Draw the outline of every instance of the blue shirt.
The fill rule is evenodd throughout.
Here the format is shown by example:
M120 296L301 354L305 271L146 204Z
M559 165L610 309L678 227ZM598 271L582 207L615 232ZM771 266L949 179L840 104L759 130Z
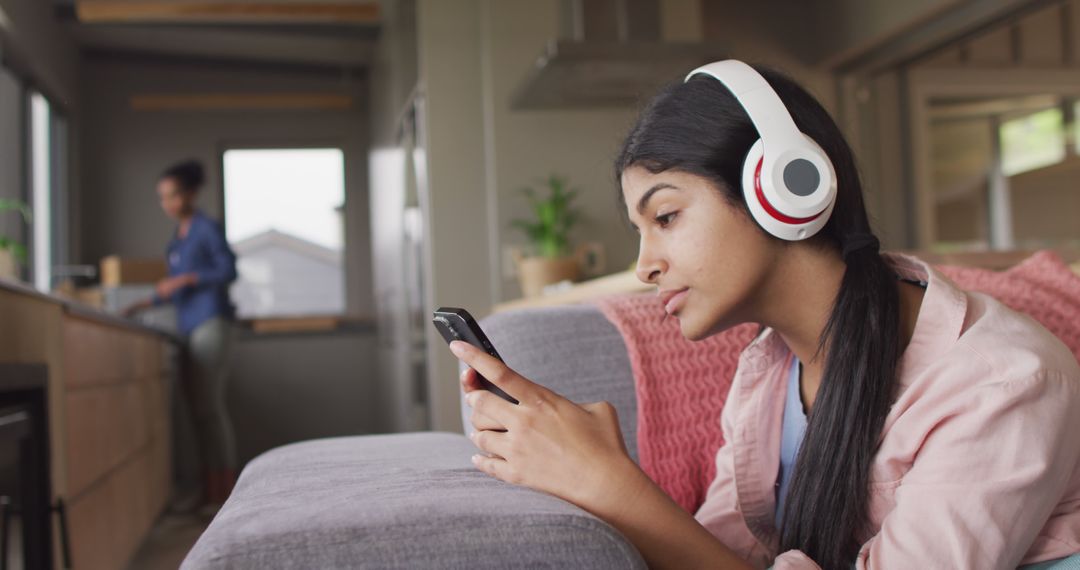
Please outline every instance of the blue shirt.
M792 357L792 363L790 368L787 392L783 414L780 459L780 467L777 482L777 506L775 515L776 527L780 528L787 496L799 449L804 438L807 425L807 419L801 398L799 361L797 357Z
M228 243L220 226L197 210L193 216L187 235L181 239L175 231L166 249L166 255L169 277L193 272L197 277L197 285L180 288L168 299L161 299L155 293L154 300L156 304L168 301L176 306L179 333L187 336L200 324L213 317L234 318L235 310L229 296L229 284L237 278L236 258Z

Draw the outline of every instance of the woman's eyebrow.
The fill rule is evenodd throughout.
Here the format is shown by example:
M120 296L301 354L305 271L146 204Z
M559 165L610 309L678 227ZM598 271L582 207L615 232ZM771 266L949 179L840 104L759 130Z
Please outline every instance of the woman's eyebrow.
M639 200L636 208L639 214L643 214L648 202L655 193L664 189L682 190L679 188L669 183L661 182L653 186L643 194Z

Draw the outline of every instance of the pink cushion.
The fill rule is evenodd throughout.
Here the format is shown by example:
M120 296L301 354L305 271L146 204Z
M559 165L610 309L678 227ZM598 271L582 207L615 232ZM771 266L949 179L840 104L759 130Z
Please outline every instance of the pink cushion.
M939 270L962 289L986 293L1013 309L1031 316L1066 344L1080 361L1080 276L1073 272L1055 252L1045 250L1037 252L1020 263L1003 272L960 266L939 266Z
M742 325L699 342L691 342L682 338L676 318L663 319L663 308L656 295L631 295L601 299L597 304L622 335L626 343L635 381L638 405L638 448L640 465L650 477L687 511L694 512L702 504L707 488L715 474L715 453L723 443L719 419L742 350L757 332L757 325ZM1042 251L1004 272L965 267L943 266L939 270L963 289L983 292L995 297L1011 308L1029 314L1064 342L1080 360L1080 279L1054 252Z

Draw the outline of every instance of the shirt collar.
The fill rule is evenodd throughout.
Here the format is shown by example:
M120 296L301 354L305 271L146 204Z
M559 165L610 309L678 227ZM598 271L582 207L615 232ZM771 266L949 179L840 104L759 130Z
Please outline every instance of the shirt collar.
M954 283L926 262L910 256L890 253L884 255L886 260L902 278L915 279L927 282L927 286L917 318L912 337L897 365L897 376L901 385L907 385L918 372L931 364L952 347L961 335L967 313L967 295Z
M883 258L901 278L927 282L927 288L917 318L912 337L897 364L897 377L901 385L909 384L908 379L915 377L917 372L928 366L949 349L961 335L967 311L967 296L958 286L924 261L903 254L885 253ZM788 356L790 351L781 338L773 329L767 328L748 345L741 356L741 364L749 370L765 368Z

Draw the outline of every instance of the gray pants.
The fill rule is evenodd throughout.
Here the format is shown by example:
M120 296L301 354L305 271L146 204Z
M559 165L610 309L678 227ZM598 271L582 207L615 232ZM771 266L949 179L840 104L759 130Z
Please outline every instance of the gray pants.
M205 321L193 330L189 339L190 374L184 380L185 388L205 470L236 469L236 449L234 433L225 402L226 385L233 333L231 321L217 317Z

